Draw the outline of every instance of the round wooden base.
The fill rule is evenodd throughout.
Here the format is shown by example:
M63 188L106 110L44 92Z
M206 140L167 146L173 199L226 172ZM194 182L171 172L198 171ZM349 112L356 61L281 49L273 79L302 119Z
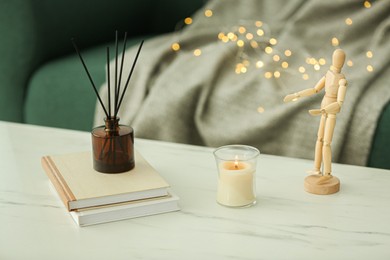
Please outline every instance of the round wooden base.
M338 178L334 176L332 178L321 184L317 184L317 183L322 176L320 175L310 175L305 178L304 184L304 188L307 192L319 195L326 195L335 193L339 191L340 187L340 182Z

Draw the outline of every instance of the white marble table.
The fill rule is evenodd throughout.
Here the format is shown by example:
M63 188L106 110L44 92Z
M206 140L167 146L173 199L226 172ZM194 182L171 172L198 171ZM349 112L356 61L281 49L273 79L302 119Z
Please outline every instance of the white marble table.
M243 209L231 209L216 204L216 167L211 149L207 148L136 139L136 147L153 166L164 176L181 199L180 204L182 211L80 228L74 224L61 202L50 190L48 179L41 168L40 157L47 154L55 154L90 150L90 133L0 122L0 259L215 259L390 259L390 171L377 169L334 164L334 173L340 178L342 186L339 193L327 196L312 195L303 191L304 170L312 168L312 161L264 155L259 158L257 184L258 203L255 207Z

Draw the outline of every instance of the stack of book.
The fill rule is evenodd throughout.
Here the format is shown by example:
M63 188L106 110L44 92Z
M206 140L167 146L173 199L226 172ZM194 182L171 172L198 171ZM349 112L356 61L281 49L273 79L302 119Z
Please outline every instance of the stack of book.
M136 165L134 169L127 172L116 174L106 174L95 171L92 166L92 156L90 152L84 152L62 155L46 156L42 157L42 165L53 186L67 209L74 220L79 226L83 226L108 222L138 217L175 211L179 210L178 201L180 199L169 191L169 185L155 169L136 151L135 156Z

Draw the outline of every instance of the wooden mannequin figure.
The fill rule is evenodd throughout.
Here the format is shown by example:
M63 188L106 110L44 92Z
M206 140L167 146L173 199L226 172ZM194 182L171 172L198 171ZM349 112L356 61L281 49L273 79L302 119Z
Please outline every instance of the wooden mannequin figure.
M302 97L310 96L317 93L325 87L325 94L321 104L321 108L309 110L309 113L314 116L321 115L320 125L318 131L315 152L314 169L308 173L312 174L305 178L304 186L306 191L315 194L330 194L338 192L340 187L340 180L336 177L332 176L331 165L331 146L332 138L336 121L336 114L339 113L345 97L347 82L343 74L340 73L345 61L345 51L338 49L334 51L332 59L332 65L325 75L319 81L313 88L307 89L288 95L284 98L284 102L295 101ZM323 162L323 173L320 169Z

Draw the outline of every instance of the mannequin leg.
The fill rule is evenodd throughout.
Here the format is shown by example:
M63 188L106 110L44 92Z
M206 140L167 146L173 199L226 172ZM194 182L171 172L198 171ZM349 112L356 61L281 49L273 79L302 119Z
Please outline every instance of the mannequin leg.
M331 175L331 158L332 160L331 153L331 144L335 125L336 121L336 116L333 114L329 114L326 122L324 139L323 150L324 171L324 175Z
M320 175L320 171L322 160L323 141L325 128L325 126L326 116L324 113L321 117L321 119L317 135L317 138L315 150L314 171L318 172L316 173Z
M324 170L323 175L318 182L318 184L324 183L325 182L331 178L332 178L331 171L332 156L331 155L331 144L334 131L334 129L336 121L336 115L332 114L328 114L327 119L325 125L324 141L323 146L323 152L322 150L323 156Z

